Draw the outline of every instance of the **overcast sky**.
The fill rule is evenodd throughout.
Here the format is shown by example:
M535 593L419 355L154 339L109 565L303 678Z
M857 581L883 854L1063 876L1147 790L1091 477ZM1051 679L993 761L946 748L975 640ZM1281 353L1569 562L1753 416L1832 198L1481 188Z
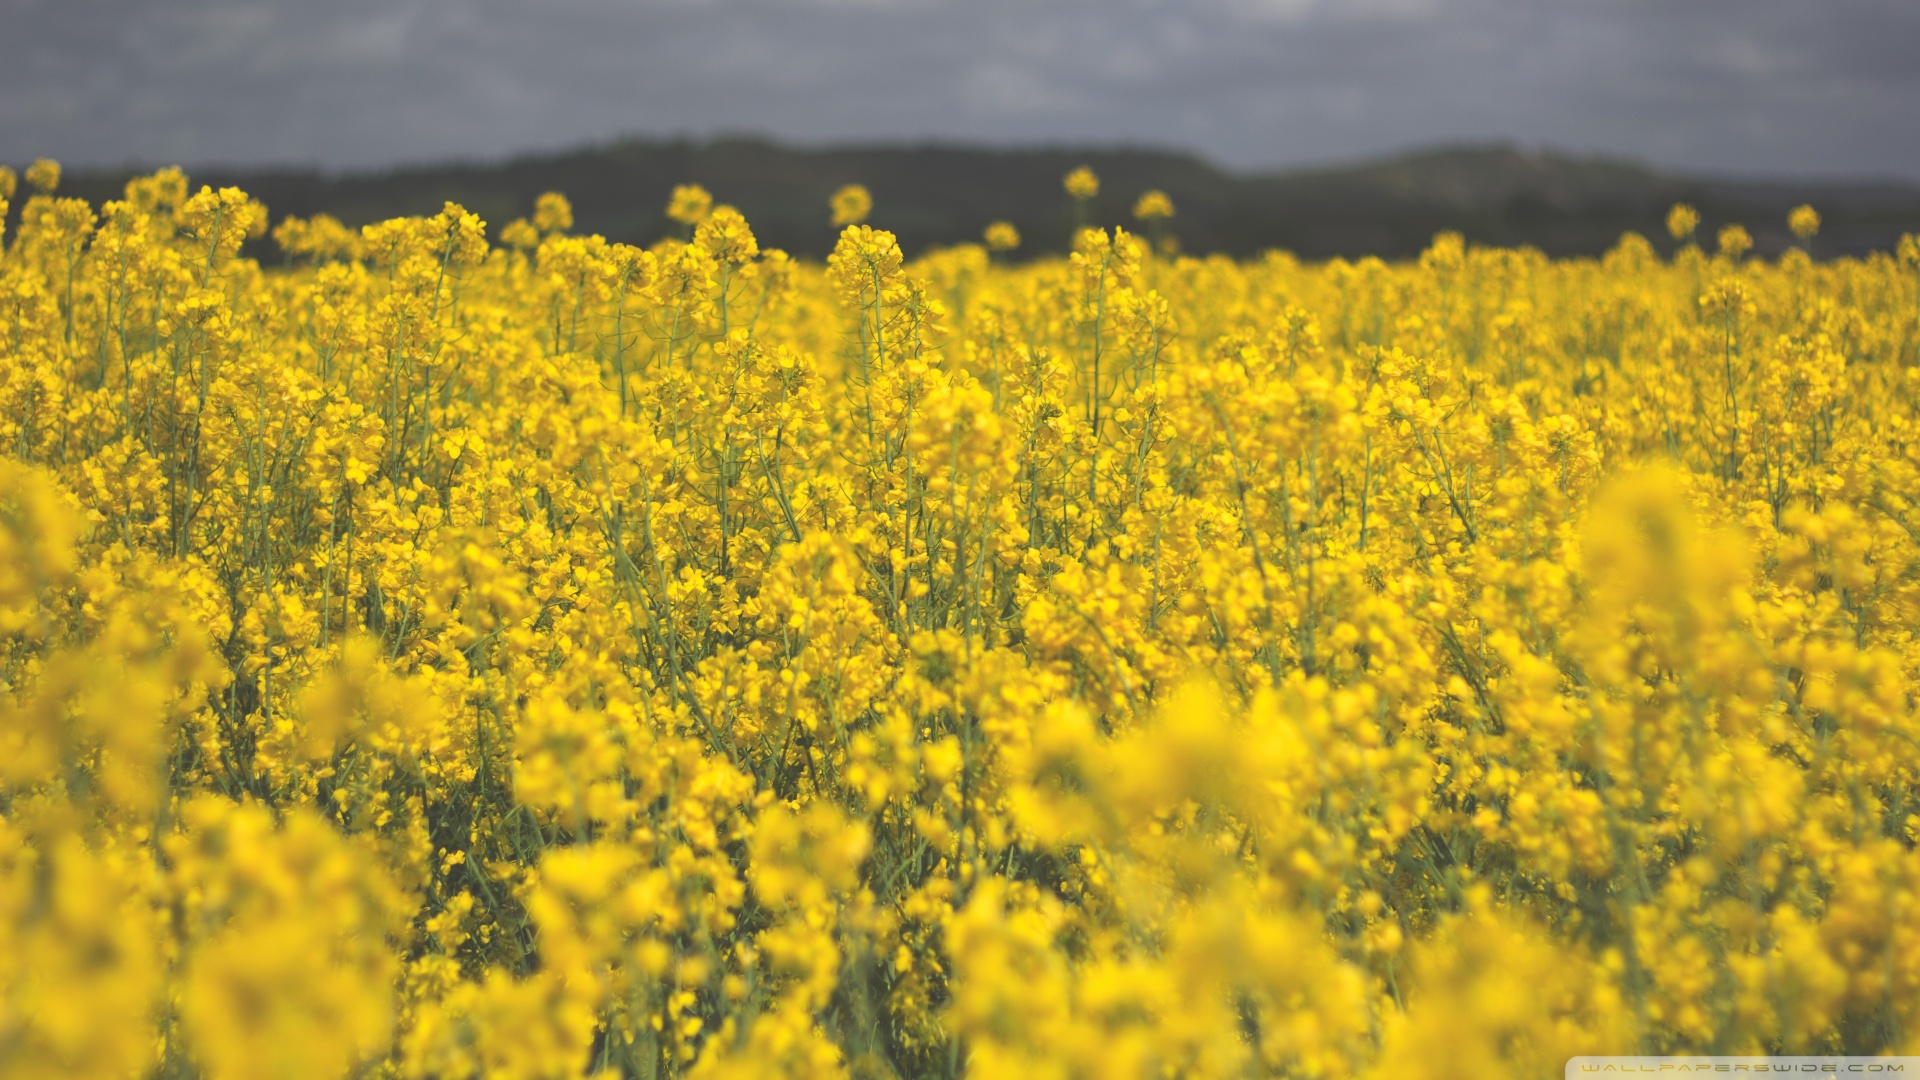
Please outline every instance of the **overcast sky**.
M70 164L303 162L346 167L457 157L492 158L632 135L761 134L803 144L933 138L998 143L1150 144L1186 148L1239 168L1334 162L1436 143L1492 140L1625 156L1692 171L1920 177L1920 0L0 0L0 161L52 155Z

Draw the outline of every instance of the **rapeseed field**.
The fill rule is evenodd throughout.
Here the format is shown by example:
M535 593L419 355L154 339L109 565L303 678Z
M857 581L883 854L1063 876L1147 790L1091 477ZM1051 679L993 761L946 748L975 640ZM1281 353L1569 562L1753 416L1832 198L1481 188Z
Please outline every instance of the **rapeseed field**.
M1697 244L1698 215L1675 208L1671 257L1631 234L1602 258L1558 260L1441 237L1414 263L1183 257L1171 199L1142 195L1140 230L1085 228L1068 257L1021 260L1013 227L908 262L856 187L820 212L845 229L825 266L759 248L748 221L695 187L674 194L676 235L644 250L577 234L558 194L494 230L461 208L351 230L326 217L270 223L265 206L163 170L101 207L59 196L56 165L0 174L14 227L0 245L0 1076L25 1078L1054 1077L1543 1078L1580 1053L1920 1052L1920 242L1866 260L1756 259L1737 225ZM1085 217L1099 179L1077 170L1061 200ZM1812 209L1791 226L1817 246Z

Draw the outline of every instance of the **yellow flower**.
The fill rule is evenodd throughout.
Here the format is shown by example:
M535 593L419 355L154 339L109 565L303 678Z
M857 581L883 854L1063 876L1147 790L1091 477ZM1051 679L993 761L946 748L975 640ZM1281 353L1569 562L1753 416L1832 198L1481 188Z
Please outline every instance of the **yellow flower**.
M1788 215L1788 228L1795 236L1803 241L1810 240L1819 230L1821 219L1817 211L1809 205L1804 204L1794 208Z
M1744 228L1737 224L1730 224L1720 229L1717 239L1717 249L1720 254L1735 261L1752 248L1752 239Z
M51 195L59 187L62 171L58 162L51 159L42 158L34 161L24 173L24 179L37 192L43 195Z
M705 220L713 206L712 196L703 188L698 185L680 185L673 188L666 212L669 219L684 225L696 225Z
M1095 197L1099 190L1099 180L1091 168L1083 165L1068 172L1063 179L1063 187L1072 198L1083 201Z
M872 209L872 197L863 185L851 184L842 187L834 192L830 200L831 224L837 228L865 223Z
M510 223L501 230L500 237L502 242L513 248L521 250L529 250L538 246L539 240L539 228L527 219L519 218Z
M697 226L694 236L695 243L703 247L714 257L723 262L736 265L748 263L759 254L759 246L744 217L731 206L721 206L713 209Z
M536 200L532 223L542 234L566 233L573 226L573 211L570 203L564 195L556 192L547 192L539 196Z
M1699 225L1700 217L1698 211L1689 204L1677 203L1670 208L1666 220L1666 226L1669 233L1676 241L1687 240L1693 235Z
M1144 221L1152 221L1163 220L1174 216L1174 207L1171 199L1163 192L1156 190L1151 190L1142 194L1134 205L1133 214L1136 219Z

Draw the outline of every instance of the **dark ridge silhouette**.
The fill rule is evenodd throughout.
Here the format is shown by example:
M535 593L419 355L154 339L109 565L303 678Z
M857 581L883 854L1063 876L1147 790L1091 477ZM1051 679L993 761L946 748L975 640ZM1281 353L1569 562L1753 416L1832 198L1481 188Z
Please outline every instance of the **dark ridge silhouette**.
M764 245L818 258L830 250L836 233L828 224L827 197L843 183L864 183L876 200L871 224L895 232L908 253L977 240L985 224L1002 217L1021 229L1027 255L1064 249L1072 215L1060 178L1074 165L1089 164L1102 178L1092 223L1136 227L1129 210L1140 193L1155 187L1170 194L1179 212L1170 227L1187 253L1247 256L1282 248L1305 258L1414 255L1439 231L1450 228L1481 244L1535 247L1555 256L1599 255L1632 230L1669 249L1664 213L1678 200L1700 209L1702 244L1724 223L1745 224L1760 254L1775 254L1791 244L1784 217L1795 204L1812 203L1825 219L1813 253L1825 257L1892 249L1903 232L1920 232L1920 185L1883 182L1756 180L1677 176L1626 161L1529 152L1501 145L1433 149L1349 166L1261 174L1231 173L1187 154L1141 149L996 149L940 144L801 150L754 138L708 141L625 141L563 153L366 172L331 173L315 169L208 168L192 172L193 182L240 186L267 203L275 220L326 212L354 226L398 215L431 214L450 199L481 215L493 230L529 212L538 193L559 190L573 202L577 230L631 243L649 243L669 233L663 209L674 184L699 183L744 212ZM144 169L76 172L61 190L99 202L117 196L126 178Z

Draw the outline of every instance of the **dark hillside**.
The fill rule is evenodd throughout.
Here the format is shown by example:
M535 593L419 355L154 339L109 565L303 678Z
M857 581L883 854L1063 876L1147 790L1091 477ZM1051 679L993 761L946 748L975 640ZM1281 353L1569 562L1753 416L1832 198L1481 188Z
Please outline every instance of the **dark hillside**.
M193 172L194 182L241 186L267 202L275 218L327 212L355 225L391 216L435 212L444 200L458 201L497 227L528 212L538 193L558 189L574 202L577 229L628 242L648 242L666 233L663 207L673 185L697 181L745 213L765 245L818 257L831 248L826 199L842 183L864 182L875 197L874 225L895 231L908 251L975 240L987 222L1004 217L1021 228L1029 253L1064 247L1071 214L1059 180L1070 167L1088 163L1103 179L1095 223L1131 225L1131 203L1144 189L1163 188L1179 207L1174 229L1188 252L1246 255L1281 247L1306 257L1417 254L1440 229L1458 229L1474 242L1535 246L1554 255L1598 254L1631 229L1667 247L1663 215L1674 201L1689 201L1702 211L1704 238L1729 221L1747 225L1763 255L1780 251L1789 241L1783 222L1789 207L1810 201L1826 218L1816 254L1854 254L1891 249L1903 232L1920 232L1920 185L1733 180L1675 176L1623 161L1530 153L1499 146L1432 150L1353 166L1264 174L1231 174L1193 156L1148 150L998 150L946 145L799 150L756 139L704 141L629 141L561 154L361 173L207 168ZM62 191L99 201L116 195L129 170L72 175Z

